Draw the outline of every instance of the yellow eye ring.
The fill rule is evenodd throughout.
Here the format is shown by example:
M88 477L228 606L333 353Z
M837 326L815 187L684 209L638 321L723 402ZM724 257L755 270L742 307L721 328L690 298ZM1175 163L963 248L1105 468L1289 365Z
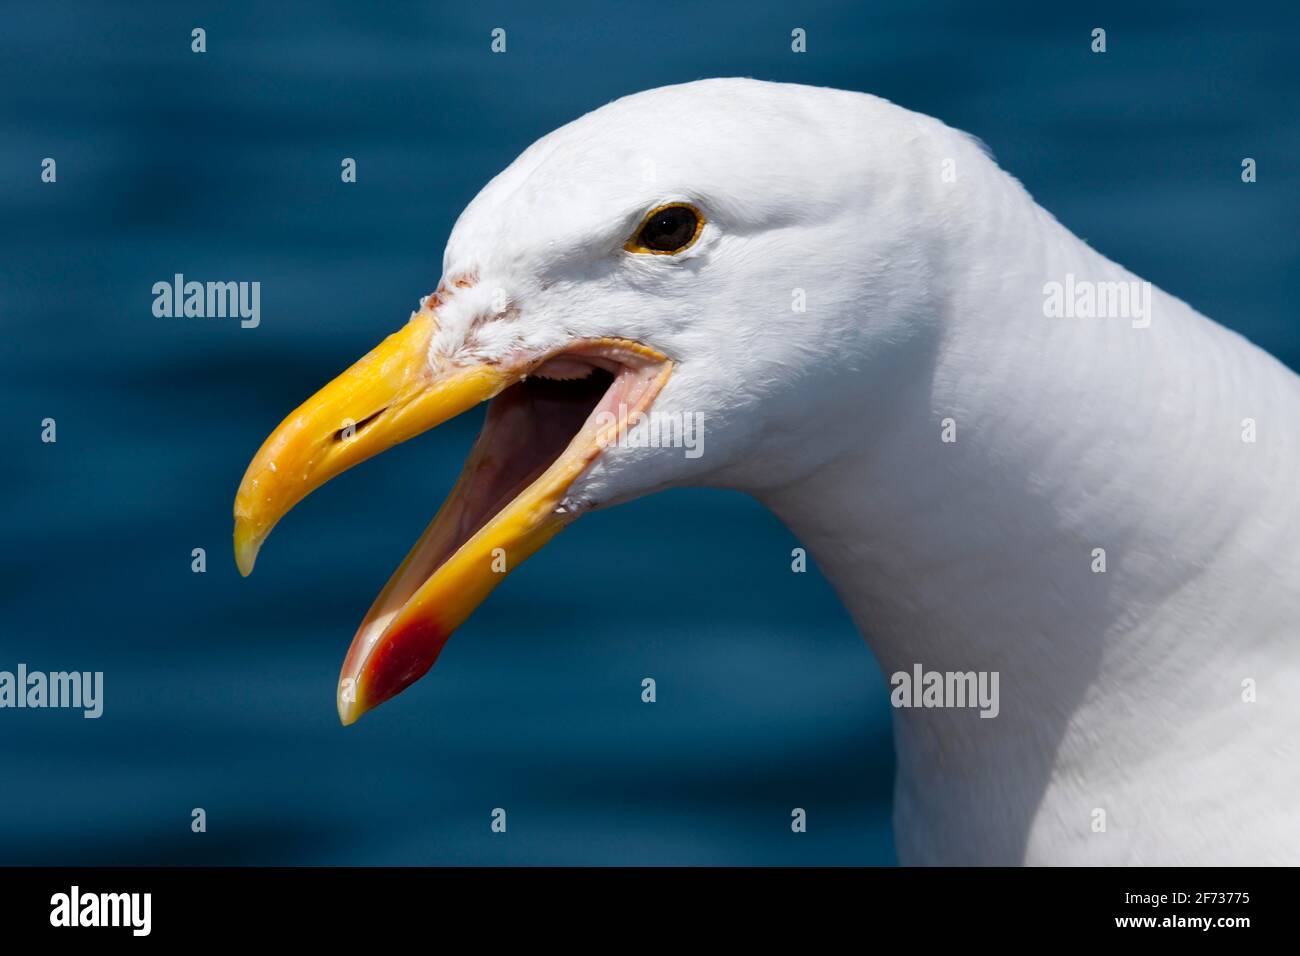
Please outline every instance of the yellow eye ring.
M694 205L684 202L674 202L657 207L646 215L622 248L627 252L657 255L674 255L692 246L698 239L707 221Z

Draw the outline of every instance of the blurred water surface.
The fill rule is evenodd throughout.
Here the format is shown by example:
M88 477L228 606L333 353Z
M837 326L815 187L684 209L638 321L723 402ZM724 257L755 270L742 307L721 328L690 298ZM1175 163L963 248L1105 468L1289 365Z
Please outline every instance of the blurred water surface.
M59 711L0 711L0 863L591 863L878 864L894 860L889 824L892 759L885 682L824 579L788 570L792 536L752 500L718 491L677 491L584 519L508 580L450 643L429 677L346 732L333 711L337 670L356 623L451 485L479 422L476 415L388 453L318 492L286 520L250 580L239 580L229 553L231 499L248 458L281 415L396 326L437 282L443 244L456 215L486 181L539 135L623 93L713 75L746 75L871 91L977 134L1048 209L1102 251L1296 365L1297 60L1294 5L1203 12L1174 6L923 3L783 4L743 4L255 4L7 5L0 15L0 384L3 394L0 668L104 670L106 711L98 721ZM150 286L174 275L262 282L262 324L154 318ZM489 811L508 808L509 835L490 835ZM1091 27L1108 28L1108 53L1089 53ZM359 183L340 183L341 157L358 158ZM1239 182L1241 157L1258 159L1259 183ZM508 29L508 54L489 54L489 32ZM39 161L57 158L58 184L39 182ZM659 703L640 703L642 677L657 678ZM58 444L38 442L44 417L58 419ZM790 53L792 27L808 30L808 54ZM788 829L793 806L808 809L808 833ZM192 807L207 809L208 833L190 833ZM207 54L190 53L192 27L207 29ZM190 573L193 547L207 548L208 572Z

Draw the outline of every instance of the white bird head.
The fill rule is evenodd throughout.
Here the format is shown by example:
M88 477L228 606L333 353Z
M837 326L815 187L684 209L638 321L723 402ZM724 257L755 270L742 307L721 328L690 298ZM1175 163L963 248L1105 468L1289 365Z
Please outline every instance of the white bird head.
M487 424L448 502L375 603L356 636L341 675L338 703L346 724L427 671L448 636L508 572L581 512L675 485L719 485L752 490L789 484L837 453L836 441L861 441L863 429L885 416L891 384L939 335L933 289L966 210L940 197L942 161L980 155L979 145L937 122L861 94L745 80L712 80L644 92L612 103L540 139L486 186L461 215L446 247L443 281L407 325L298 409L270 436L249 467L235 504L237 559L244 574L276 521L307 493L345 469L484 400L492 400ZM813 427L836 419L854 421L854 429Z

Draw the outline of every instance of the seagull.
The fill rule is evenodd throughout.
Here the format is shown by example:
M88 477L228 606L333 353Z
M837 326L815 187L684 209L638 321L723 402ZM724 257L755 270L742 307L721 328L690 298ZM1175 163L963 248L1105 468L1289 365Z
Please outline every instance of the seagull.
M974 709L936 693L932 706L895 706L894 828L900 862L919 864L1300 863L1300 504L1300 378L1267 353L1093 250L1036 203L974 137L868 94L746 79L713 79L645 91L610 103L539 139L487 185L461 214L447 241L441 282L403 326L290 414L253 457L234 501L236 564L246 576L271 528L296 503L339 472L487 401L486 422L448 499L365 615L342 665L336 706L347 726L428 671L448 638L506 575L582 514L675 486L733 488L759 499L789 527L833 585L885 674L996 675L997 708ZM673 441L683 420L700 422L705 440L693 456Z

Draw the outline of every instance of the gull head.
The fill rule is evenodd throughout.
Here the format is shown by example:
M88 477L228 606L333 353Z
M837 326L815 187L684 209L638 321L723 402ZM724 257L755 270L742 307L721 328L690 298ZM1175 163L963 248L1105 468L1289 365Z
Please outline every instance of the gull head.
M241 573L248 574L267 534L294 504L341 471L485 401L490 403L485 425L447 501L375 601L356 633L340 674L336 704L346 725L426 673L448 638L508 573L582 513L676 485L713 485L755 492L796 482L888 418L891 380L938 335L933 300L958 210L944 210L935 141L978 153L961 135L927 136L943 125L862 94L746 80L711 80L649 91L616 101L540 139L488 184L461 214L447 243L442 280L405 325L291 413L267 439L248 467L235 501L235 551Z

